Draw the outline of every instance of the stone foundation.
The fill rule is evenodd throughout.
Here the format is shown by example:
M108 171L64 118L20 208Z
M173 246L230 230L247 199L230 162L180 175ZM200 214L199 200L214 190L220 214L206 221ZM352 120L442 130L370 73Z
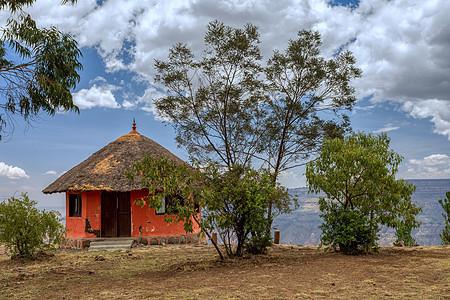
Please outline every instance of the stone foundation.
M177 244L199 244L206 243L206 239L199 237L198 233L192 233L188 234L172 235L156 236L128 237L123 239L134 239L136 242L136 244L143 245L154 245ZM67 236L61 243L60 248L71 249L88 249L92 241L97 241L107 239L105 238L83 238L71 237Z

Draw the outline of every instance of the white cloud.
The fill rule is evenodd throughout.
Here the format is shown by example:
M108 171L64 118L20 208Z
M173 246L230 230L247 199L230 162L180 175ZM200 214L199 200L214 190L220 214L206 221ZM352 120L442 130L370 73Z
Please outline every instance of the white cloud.
M288 188L295 188L302 187L306 186L306 177L303 175L301 175L301 172L297 172L294 170L290 170L292 171L284 171L279 174L279 182L284 186Z
M4 176L10 178L10 179L29 178L30 176L26 174L26 172L22 169L21 168L8 165L3 162L0 162L0 176Z
M154 100L155 100L161 97L165 96L165 94L157 90L155 87L151 86L152 87L147 88L142 96L138 97L137 103L141 104L141 109L145 111L154 113L156 116L156 108L154 105Z
M428 116L435 125L436 132L450 137L448 131L449 115L443 113L448 106L450 91L450 63L448 52L450 45L450 0L400 0L396 1L382 0L361 0L358 7L352 9L340 6L331 7L328 0L287 0L281 1L259 0L235 1L204 0L188 1L166 0L115 0L103 1L100 6L95 0L80 1L74 6L59 6L60 1L42 0L35 3L28 9L42 26L54 24L63 30L73 33L81 46L95 47L102 58L107 72L126 70L136 74L151 86L154 81L154 59L165 59L171 46L177 42L187 43L197 54L202 48L206 23L217 19L231 26L240 27L249 22L259 27L262 41L261 47L265 59L269 58L275 48L283 50L290 39L295 39L298 31L302 29L317 29L322 35L323 42L322 51L328 58L342 47L353 52L363 72L363 78L354 81L358 98L373 96L372 102L389 100L403 102L407 112L416 117ZM416 111L429 104L431 98L439 109L428 110L427 114ZM132 101L122 103L126 109L132 108ZM86 108L97 106L96 102L86 104ZM111 105L118 107L116 101L110 101ZM143 108L152 111L151 105ZM115 100L110 93L109 100Z
M445 154L433 154L421 159L410 159L407 164L407 170L403 177L412 179L419 178L428 178L432 179L449 178L450 176L450 157Z
M391 131L397 130L401 127L397 126L395 126L390 123L387 124L383 127L379 129L374 131L374 133L390 132Z
M56 176L57 174L57 172L53 170L50 170L45 173L47 175L51 175Z
M116 101L113 92L119 88L117 86L111 85L98 86L94 84L90 89L83 89L73 94L73 100L76 105L81 109L89 109L95 107L116 108L120 108L120 105Z
M450 141L450 100L435 100L415 101L406 101L403 106L403 110L407 111L412 116L416 118L430 118L431 122L434 123L434 132L443 135L447 136Z
M364 111L369 111L375 108L377 106L375 105L369 105L367 106L355 106L353 107L354 111L359 111L357 110Z
M104 77L100 76L98 76L92 80L89 81L90 84L97 82L100 82L106 84L107 82L107 81Z
M153 86L149 86L145 91L143 95L138 97L135 101L129 100L123 100L122 105L126 110L140 109L146 112L152 113L157 120L164 121L168 121L168 119L161 117L157 114L155 105L154 104L154 100L155 100L166 95L160 91Z
M122 106L124 109L131 110L135 109L137 107L137 103L136 102L128 101L130 100L125 100L122 102Z

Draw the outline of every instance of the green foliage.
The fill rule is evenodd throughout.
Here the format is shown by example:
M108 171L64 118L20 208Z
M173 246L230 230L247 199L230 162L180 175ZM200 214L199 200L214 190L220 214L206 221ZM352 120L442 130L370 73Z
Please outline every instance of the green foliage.
M28 194L22 194L20 198L13 197L0 204L0 241L5 244L7 248L11 253L13 258L16 257L31 258L38 252L54 249L54 245L59 244L65 233L64 225L60 224L61 220L59 212L53 211L38 210L35 206L37 202L29 199Z
M51 115L60 110L65 111L72 110L78 112L78 108L73 103L72 96L70 90L75 88L80 79L78 72L83 67L78 59L82 54L77 47L77 43L70 35L62 33L54 27L46 28L38 28L32 17L21 10L23 6L33 4L35 0L25 0L21 1L0 1L0 10L11 12L5 28L1 28L0 51L0 76L1 80L0 93L0 107L3 111L0 115L0 132L4 132L7 126L13 127L13 116L18 115L23 117L25 121L29 122L41 112ZM18 62L10 58L15 56L20 57ZM70 2L74 4L74 0L67 0L62 3Z
M151 208L161 209L161 199L165 197L170 197L174 200L173 207L169 207L165 215L166 222L171 223L175 223L180 221L184 222L184 228L186 232L193 232L193 219L198 213L198 201L191 200L202 192L200 184L203 180L202 174L186 164L180 164L170 161L165 157L154 158L148 154L143 157L141 161L135 162L132 167L125 175L132 180L139 180L149 191L149 196L141 200L140 205L147 205Z
M324 138L342 137L349 126L348 117L342 112L350 109L355 102L354 89L350 85L350 81L361 76L361 70L355 67L356 61L351 52L346 51L329 60L324 59L320 54L321 38L317 31L299 31L297 40L290 40L287 48L284 53L275 50L273 56L269 59L265 72L271 97L268 103L268 112L266 122L267 131L264 137L265 147L264 151L267 155L267 162L277 175L282 171L302 164L312 156L319 152ZM323 111L327 111L326 119L324 116Z
M342 111L351 108L355 101L354 90L349 83L353 79L361 76L361 70L355 67L355 60L352 54L346 50L328 61L320 56L321 39L318 32L300 31L296 40L291 40L284 54L276 50L264 68L259 46L260 42L257 27L248 23L243 29L236 29L216 21L209 23L205 37L205 51L200 59L196 59L187 45L177 44L172 47L167 61L156 61L157 81L167 88L168 96L155 101L158 113L169 120L176 132L177 143L188 150L192 159L202 164L211 161L232 169L235 165L248 165L252 159L261 161L263 166L272 172L272 181L276 182L280 172L303 164L319 151L324 137L342 136L349 127L349 119ZM273 218L287 207L274 199L268 202L266 236L270 231ZM323 110L328 112L324 118Z
M443 212L442 215L444 218L445 226L441 235L440 236L442 240L442 245L450 245L450 192L446 192L446 198L442 200L438 200L445 212L445 215Z
M319 150L323 137L342 136L348 124L348 118L337 113L342 109L349 109L356 100L349 82L361 75L361 70L355 67L355 60L351 53L346 51L329 60L320 57L321 38L319 32L299 31L297 40L291 40L284 54L276 50L264 69L259 47L260 41L257 27L248 23L243 29L236 29L214 20L207 27L203 56L197 61L188 46L178 43L172 47L167 61L156 61L155 66L158 72L157 80L167 88L169 96L156 100L156 106L159 114L169 119L177 133L177 142L188 149L191 156L201 163L212 160L228 167L238 164L247 165L251 158L262 159L275 173L274 182L280 171L293 167L300 160L307 159ZM320 112L326 110L334 113L336 118L321 119Z
M369 248L376 245L376 240L379 238L372 232L377 232L378 228L376 226L371 226L369 218L358 210L353 210L347 209L335 203L326 201L324 198L320 198L319 204L322 214L320 215L324 222L319 228L322 230L321 240L321 244L326 245L335 250L338 249L345 254L354 255L367 252Z
M398 166L403 157L388 148L390 141L386 134L375 135L360 133L340 139L329 139L324 141L323 148L318 159L308 164L306 170L306 176L310 192L316 192L323 191L326 195L326 201L334 202L348 210L357 210L369 218L372 228L377 224L395 228L400 224L405 228L415 228L421 225L416 219L416 215L423 209L411 201L411 196L416 188L402 179L396 181L395 176L398 170Z
M177 134L176 139L179 145L185 147L192 158L203 164L211 159L225 166L232 166L236 164L247 165L258 144L263 116L260 105L264 100L261 90L263 84L258 78L262 70L260 63L259 34L256 27L250 24L246 25L243 29L235 29L215 21L208 24L205 39L206 48L201 59L196 60L190 49L185 45L179 43L171 47L167 62L156 60L155 66L158 72L156 80L166 86L169 96L154 101L159 114L171 120Z
M289 201L289 196L287 190L273 183L271 176L268 172L237 166L231 169L224 171L214 166L210 166L206 171L207 181L207 187L203 195L204 213L203 220L210 225L209 230L217 229L222 241L229 256L241 256L244 250L253 253L265 253L266 249L271 243L271 236L266 233L267 219L267 212L268 202L275 198L281 201Z
M165 216L166 222L170 223L182 221L187 232L192 232L194 221L198 224L202 232L210 238L212 231L217 230L223 243L227 256L241 256L245 250L254 253L263 253L272 240L266 235L267 213L267 204L270 199L276 198L286 202L290 202L287 190L272 182L270 173L259 171L237 165L233 168L226 170L220 169L216 164L211 164L200 172L186 165L182 165L169 161L165 157L155 158L147 155L140 161L134 163L132 169L126 175L133 180L140 180L149 190L149 196L141 201L141 205L147 205L151 208L160 208L162 197L176 195L173 210L167 212ZM223 258L220 248L215 244L218 253ZM198 209L199 205L202 209L201 216Z
M418 246L417 242L416 241L412 236L411 234L412 228L411 224L407 223L406 223L402 220L401 219L395 227L396 234L397 238L395 242L394 241L394 246Z

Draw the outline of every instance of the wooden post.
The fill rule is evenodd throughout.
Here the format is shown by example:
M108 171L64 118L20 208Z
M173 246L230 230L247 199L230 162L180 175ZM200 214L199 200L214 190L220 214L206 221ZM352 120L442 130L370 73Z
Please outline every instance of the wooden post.
M274 234L274 244L279 244L280 242L280 231L278 230L276 230Z
M212 234L212 242L216 244L217 244L217 234L218 233L214 232Z

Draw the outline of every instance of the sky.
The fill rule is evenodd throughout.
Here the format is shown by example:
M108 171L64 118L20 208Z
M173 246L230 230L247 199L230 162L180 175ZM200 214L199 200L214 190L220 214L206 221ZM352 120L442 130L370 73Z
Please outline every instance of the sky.
M165 60L171 46L178 42L186 43L197 55L201 53L206 25L216 19L228 25L241 28L248 23L258 26L261 37L261 50L265 59L269 58L275 49L284 50L290 39L295 39L299 30L308 29L320 31L322 38L321 54L328 59L342 48L352 51L364 76L352 82L358 101L350 115L353 130L377 134L385 131L391 139L391 148L404 157L397 177L408 179L428 178L433 179L450 178L450 51L450 1L446 0L390 0L334 1L316 0L230 0L226 1L206 0L177 1L173 0L109 0L103 1L81 0L75 5L60 5L60 1L38 0L25 10L43 27L53 26L74 36L83 54L81 80L76 89L72 91L75 103L80 109L80 113L59 113L54 116L42 115L29 126L18 117L14 124L14 131L0 141L0 200L26 192L42 207L64 210L64 194L43 195L41 191L59 176L117 138L129 132L134 118L139 132L162 145L182 159L188 160L188 152L176 146L174 129L157 117L152 101L164 95L164 88L155 84L154 59ZM290 188L305 186L304 169L298 168L283 173L280 178L281 183ZM0 24L4 24L9 15L3 10L0 15Z

